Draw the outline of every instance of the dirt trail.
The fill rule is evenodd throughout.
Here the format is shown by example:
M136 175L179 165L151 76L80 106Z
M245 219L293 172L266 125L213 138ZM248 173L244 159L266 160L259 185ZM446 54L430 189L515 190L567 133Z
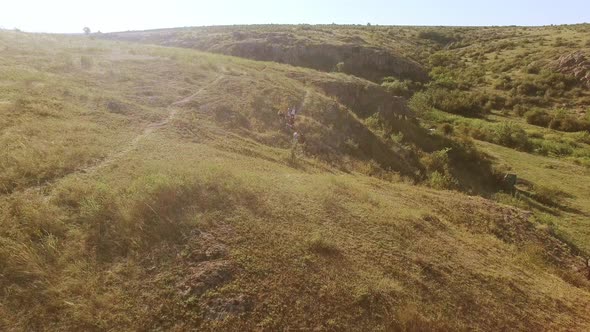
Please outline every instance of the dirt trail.
M76 174L87 174L92 173L107 166L112 164L135 149L141 141L150 135L155 131L166 126L168 124L175 118L178 112L178 107L193 99L209 87L215 84L225 76L221 74L214 79L189 96L182 99L171 104L167 107L168 114L166 118L158 122L148 124L141 133L132 140L129 143L124 149L102 160L97 164L82 168L70 173L64 175L44 182L35 186L26 188L22 192L28 193L41 190L68 176Z
M307 88L302 102L299 108L299 113L300 113L304 110L308 103L309 102L309 98L311 94L311 88Z
M168 112L168 116L161 121L147 125L141 134L135 137L126 148L111 156L105 159L100 163L80 170L79 172L86 173L90 173L109 165L123 156L134 150L141 141L155 131L167 125L174 119L178 112L177 106L180 106L193 99L209 87L215 84L225 76L220 73L215 79L208 83L191 95L173 103L167 107Z

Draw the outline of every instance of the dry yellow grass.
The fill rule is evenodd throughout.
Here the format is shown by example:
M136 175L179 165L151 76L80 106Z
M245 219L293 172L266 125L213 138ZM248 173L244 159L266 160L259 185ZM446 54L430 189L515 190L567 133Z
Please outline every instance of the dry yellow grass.
M287 329L352 330L590 330L590 284L583 276L583 259L524 211L453 191L440 191L414 184L412 178L383 170L375 176L367 176L371 157L398 168L399 173L421 167L410 158L402 157L403 147L387 142L368 129L355 113L307 81L341 80L352 85L357 79L268 63L260 63L185 50L90 40L83 38L1 32L0 47L8 54L0 60L0 72L12 73L0 87L2 141L13 148L4 152L0 170L5 189L0 197L0 323L4 330L283 330ZM290 159L290 140L275 112L303 99L310 91L302 119L310 144ZM344 148L346 139L370 141L375 149ZM39 92L30 108L15 109L17 99ZM68 57L74 59L71 65L55 67ZM83 56L91 58L84 69L79 61ZM48 100L67 106L57 109Z

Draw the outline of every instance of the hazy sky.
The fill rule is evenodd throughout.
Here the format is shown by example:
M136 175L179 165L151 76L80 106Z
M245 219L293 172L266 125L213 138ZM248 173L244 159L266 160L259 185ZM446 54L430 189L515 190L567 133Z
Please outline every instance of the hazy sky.
M100 30L104 32L170 27L208 25L282 23L287 24L306 23L315 24L326 23L350 24L411 25L542 25L590 22L590 0L504 0L486 1L464 0L408 0L404 1L368 0L349 1L345 0L304 0L294 1L248 0L244 1L230 0L195 1L183 0L96 0L92 1L52 0L2 0L0 12L0 27L8 29L19 28L24 31L45 32L81 32L83 26L89 26L93 31Z

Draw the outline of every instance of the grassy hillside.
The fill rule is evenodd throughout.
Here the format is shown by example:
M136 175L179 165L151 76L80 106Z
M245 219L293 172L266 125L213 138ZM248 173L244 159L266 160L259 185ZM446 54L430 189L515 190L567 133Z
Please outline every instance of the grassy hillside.
M561 132L587 132L590 128L590 95L588 91L590 79L590 54L585 51L590 42L588 38L589 24L543 27L492 27L476 28L464 27L316 26L242 26L186 28L117 33L99 36L103 38L186 47L261 60L269 60L334 72L341 72L367 78L380 84L392 94L407 97L414 96L413 103L415 111L435 109L465 117L492 120L485 123L464 120L459 128L462 134L478 139L539 154L569 158L581 164L590 165L590 142L586 134L568 139L545 134L542 127ZM457 125L451 118L440 116L436 118L425 116L434 126ZM493 124L493 117L499 115L514 125L507 129ZM523 121L534 126L535 131L525 131L519 123Z
M415 48L415 41L401 29L360 28L334 25L322 26L255 25L253 26L233 26L186 28L123 32L101 35L102 38L140 42L171 46L184 47L259 60L272 61L327 71L338 71L380 82L383 77L393 76L425 82L427 76L423 67L412 58Z
M589 53L585 52L590 42L588 35L590 25L579 25L542 27L489 27L481 28L459 27L402 27L380 26L276 26L241 26L185 28L114 33L99 36L104 38L192 48L261 60L270 60L329 71L339 71L379 81L389 76L421 82L425 81L424 71L430 71L430 78L438 83L436 87L456 88L460 90L482 92L492 95L487 111L494 109L511 109L515 106L556 106L573 107L588 106L590 102L586 89L590 76ZM378 61L383 66L390 63L395 70L389 72L384 68L378 68ZM384 60L383 53L398 58L397 62ZM333 52L329 48L335 45L344 47ZM285 52L284 59L274 55L279 52ZM373 70L377 70L377 75L368 75ZM319 53L315 50L322 47L324 51ZM395 72L405 69L407 73ZM326 61L329 65L319 66ZM574 54L578 57L567 57Z
M564 161L578 165L573 173L561 172L559 178L570 177L576 182L588 172L584 169L590 166L590 94L588 86L590 75L590 56L588 52L590 24L537 27L428 27L348 26L327 25L321 26L241 26L185 28L107 34L105 38L137 41L194 48L258 59L269 59L264 53L234 53L234 46L255 41L276 48L291 50L295 48L306 53L312 63L321 63L321 57L313 52L314 47L337 44L352 48L368 48L414 61L430 76L427 82L417 75L410 76L378 69L379 75L372 77L390 94L409 99L410 107L419 118L423 126L452 140L467 141L471 139L493 143L486 151L497 156L494 149L502 150L500 145L520 152L523 159L533 158L530 154ZM525 207L542 212L544 208L553 209L565 197L565 202L585 199L589 195L585 191L573 193L566 180L555 184L548 184L544 179L546 172L541 169L538 175L525 174L521 176L528 185L520 194L536 197L534 187L543 192L549 191L552 197L540 198L544 203L533 200ZM369 117L368 125L387 136L392 133L406 144L413 144L430 151L442 150L441 146L434 148L419 137L404 130L405 126ZM470 159L462 154L454 157L456 166L450 173L472 192L481 194L484 190L476 184L490 177L473 171L467 177L459 165ZM359 76L367 76L359 71L353 72L345 70L347 60L356 63L356 59L345 52L336 52L342 56L347 56L342 65L319 69L335 72L341 71ZM514 160L499 158L494 161L497 174L514 171ZM570 221L588 220L587 214L579 212L561 224L572 237L579 238L576 234L579 229L569 232ZM356 91L341 90L354 101L362 100ZM307 66L294 60L272 59L276 61ZM575 245L585 248L590 241L580 239ZM356 109L374 110L357 102ZM442 187L448 187L453 181L443 181ZM365 62L363 67L370 71L373 66ZM374 56L372 61L378 61L381 57ZM443 139L436 137L436 143Z
M0 31L0 138L3 148L0 163L0 327L4 330L282 330L286 329L353 330L589 330L590 283L585 276L588 192L581 184L588 176L585 166L452 135L427 130L440 111L418 109L419 120L384 86L353 76L175 48L99 40L78 36L38 35ZM499 190L493 165L513 168L530 182L563 186L555 177L569 173L579 177L563 182L572 188L547 201L521 182L522 197L531 191L529 200L517 201ZM306 144L294 144L278 112L296 104L302 108L295 125L306 135Z

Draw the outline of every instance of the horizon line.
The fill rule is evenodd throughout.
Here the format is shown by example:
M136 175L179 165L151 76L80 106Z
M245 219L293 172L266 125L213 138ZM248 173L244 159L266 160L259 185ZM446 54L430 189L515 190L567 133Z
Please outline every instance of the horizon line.
M105 33L118 33L129 32L154 31L180 29L195 28L205 28L214 27L218 28L229 27L240 27L269 26L336 26L359 27L393 27L436 28L509 28L513 27L526 28L561 27L567 26L590 25L589 22L568 23L558 24L528 25L520 25L516 24L508 25L434 25L388 24L374 24L369 22L364 24L358 23L350 23L346 24L332 23L273 23L223 24L201 25L180 26L156 28L122 30L103 32L99 29L90 34ZM23 30L17 27L11 28L5 28L0 25L0 31L12 31L26 33L74 35L85 34L82 32L58 32L36 31L31 31Z

